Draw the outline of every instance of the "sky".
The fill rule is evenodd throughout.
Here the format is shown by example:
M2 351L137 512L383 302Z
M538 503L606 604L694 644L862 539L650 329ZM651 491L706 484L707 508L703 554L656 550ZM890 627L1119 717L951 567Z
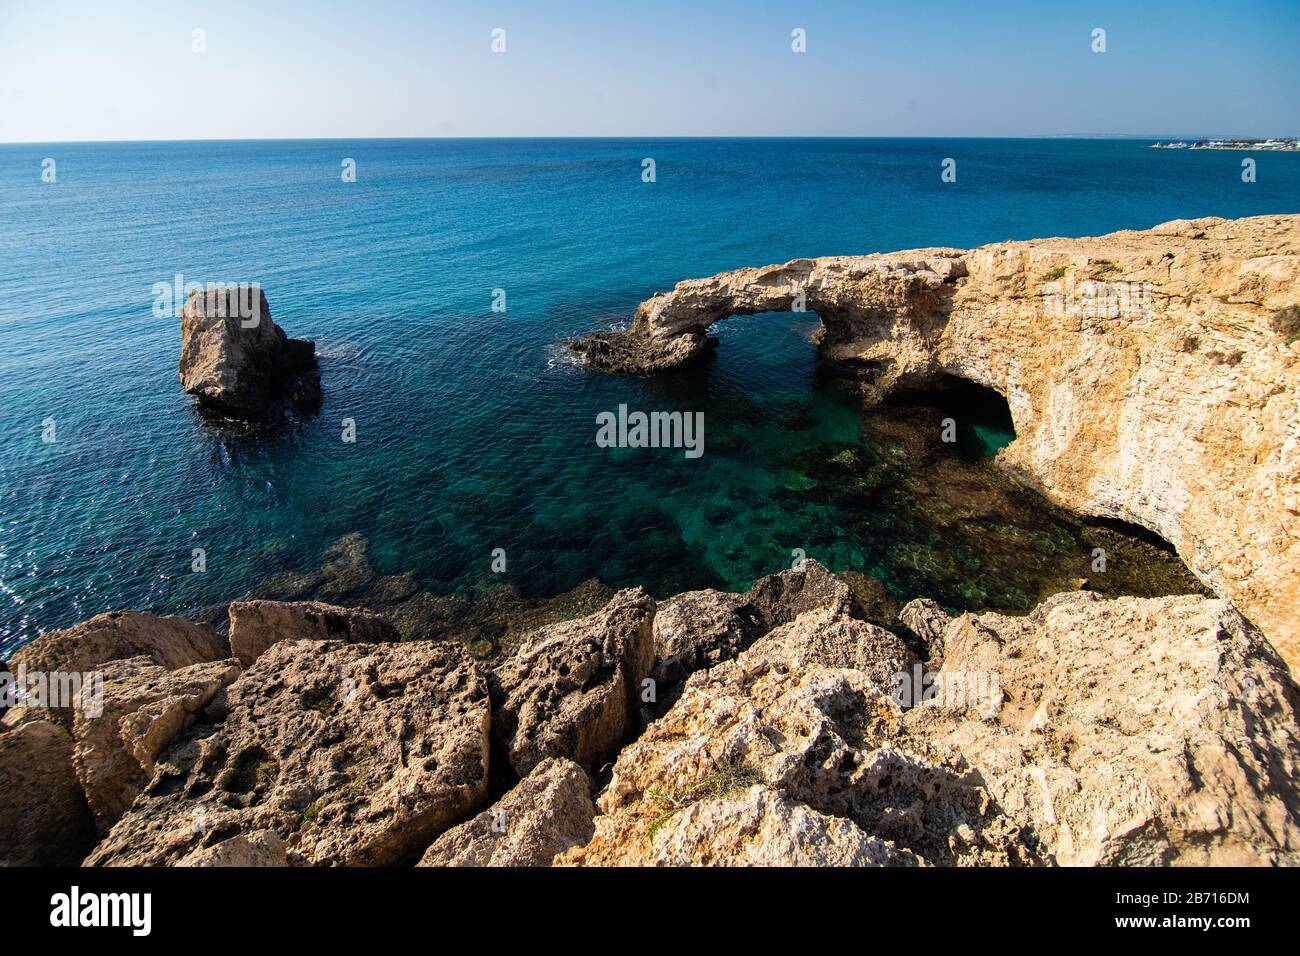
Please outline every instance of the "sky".
M114 2L0 0L0 142L186 139L535 136L1300 136L1300 0L1153 0L1118 2L833 0L788 2L687 0L494 2L490 0L218 0L118 0ZM505 52L492 52L492 31L505 30ZM805 31L806 53L791 50L796 28ZM1097 28L1105 30L1105 52L1093 52Z

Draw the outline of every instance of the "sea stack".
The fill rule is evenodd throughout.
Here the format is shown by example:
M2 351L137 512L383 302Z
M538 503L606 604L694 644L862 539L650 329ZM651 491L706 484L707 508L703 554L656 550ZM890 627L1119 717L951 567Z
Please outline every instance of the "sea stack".
M272 319L265 296L259 286L215 285L191 292L181 314L180 379L187 393L195 396L201 409L221 416L250 421L261 419L287 402L297 408L310 408L320 403L320 386L313 341L290 339Z

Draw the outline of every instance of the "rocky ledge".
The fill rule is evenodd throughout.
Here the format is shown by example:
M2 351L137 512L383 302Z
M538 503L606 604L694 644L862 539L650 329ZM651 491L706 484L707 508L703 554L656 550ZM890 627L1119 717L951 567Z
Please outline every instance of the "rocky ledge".
M1123 231L1100 237L998 243L969 250L935 248L874 255L804 259L684 281L642 303L626 333L603 333L573 344L574 350L598 370L644 374L696 359L710 349L709 326L729 316L799 308L819 314L821 358L856 376L871 401L901 390L931 388L951 376L991 388L1006 398L1017 438L997 456L1003 468L1073 512L1139 524L1170 542L1193 573L1261 628L1294 667L1300 660L1300 390L1300 346L1295 306L1300 302L1300 215L1172 221L1146 231Z
M541 626L494 666L474 660L461 642L410 638L371 612L312 602L243 602L230 607L230 637L194 622L139 613L109 614L37 639L13 655L13 670L98 672L104 689L97 709L14 706L0 721L0 857L15 864L237 866L370 865L1016 865L1279 864L1300 862L1300 692L1262 635L1225 600L1197 596L1106 599L1088 592L1057 595L1026 616L949 615L931 600L911 601L884 627L872 623L851 582L809 563L759 581L746 595L697 590L658 603L638 588L618 592L595 614Z
M306 410L320 404L320 385L313 341L290 339L273 320L264 294L259 287L216 286L191 292L181 314L180 380L186 392L196 397L200 409L221 417L257 421L287 403Z

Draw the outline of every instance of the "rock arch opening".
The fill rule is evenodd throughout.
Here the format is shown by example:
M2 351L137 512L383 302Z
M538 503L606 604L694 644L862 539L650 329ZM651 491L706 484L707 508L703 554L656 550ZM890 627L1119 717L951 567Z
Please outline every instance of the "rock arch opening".
M945 373L923 385L913 385L895 389L885 399L886 404L894 406L922 406L936 409L951 425L958 452L969 459L989 457L1016 439L1016 433L1009 405L1005 397L997 390L955 375Z

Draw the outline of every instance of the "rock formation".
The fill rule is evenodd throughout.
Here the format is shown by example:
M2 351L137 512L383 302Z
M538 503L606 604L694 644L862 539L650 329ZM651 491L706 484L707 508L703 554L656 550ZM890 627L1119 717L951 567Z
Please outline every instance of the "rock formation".
M656 663L653 672L661 702L671 704L681 683L693 672L735 657L759 637L811 610L824 610L834 617L864 616L848 584L816 561L808 558L797 568L760 578L745 595L709 590L686 592L660 603L654 622Z
M568 852L561 861L579 865L643 865L675 858L655 850L667 824L706 797L716 802L668 831L676 845L693 847L689 855L735 860L753 833L731 814L763 818L773 809L785 817L802 815L824 828L830 816L849 821L863 832L861 840L849 839L842 828L836 842L863 845L862 854L883 862L988 865L1027 864L1039 861L1032 837L997 807L975 773L929 760L900 739L902 710L862 672L808 661L797 669L776 655L761 652L761 640L738 658L692 676L675 706L618 756L610 783L599 798L595 837L586 847ZM735 797L752 787L766 787L787 803L763 810ZM793 858L777 858L777 845L755 851L773 854L769 863L800 863L800 840L785 841ZM688 833L690 825L712 828Z
M589 770L614 752L639 715L642 682L650 675L655 656L652 626L656 604L641 588L618 592L603 610L586 618L543 627L528 639L510 659L492 672L493 733L517 774L526 775L547 756L569 757Z
M1192 597L1108 599L1082 592L1055 596L1026 617L964 615L948 626L945 636L946 651L934 703L911 708L904 718L905 733L939 761L961 759L978 769L988 789L1005 811L1030 825L1057 863L1064 865L1238 865L1300 862L1300 723L1296 720L1300 694L1273 650L1227 601ZM998 674L1002 700L986 711L987 695L976 694L979 674Z
M431 845L420 861L419 866L514 866L549 867L556 855L589 841L593 834L595 809L590 796L590 780L582 768L569 759L550 757L542 761L515 787L491 808L446 832Z
M914 853L868 835L849 820L821 813L764 786L755 784L747 789L694 802L658 825L645 858L632 857L608 862L661 866L770 866L789 867L864 866L917 866L925 864ZM580 852L561 863L588 862Z
M10 862L49 865L78 863L94 845L96 824L106 830L151 776L153 758L235 674L224 640L212 629L181 617L162 617L140 612L109 612L61 631L49 632L15 652L9 665L15 677L66 687L81 686L73 701L49 699L9 708L0 725L0 785L6 795L5 812L0 812L0 846L10 847Z
M734 659L692 676L674 707L620 754L603 794L593 840L556 861L574 866L760 862L793 865L825 859L859 859L881 864L1225 865L1300 862L1300 728L1297 690L1280 658L1228 602L1195 596L1112 600L1082 592L1056 596L1025 617L963 614L945 627L943 667L912 694L898 694L901 673L883 683L877 675L904 663L905 653L872 630L829 630L844 618L816 609L764 637ZM802 839L781 839L777 821L799 818Z
M910 638L931 670L936 670L943 664L944 650L944 637L951 620L950 615L936 602L928 598L916 598L909 602L899 611L897 627L904 639Z
M72 742L68 731L53 721L34 720L0 734L0 792L5 796L0 802L0 866L75 866L94 845L95 833L94 821L72 766Z
M214 413L235 419L256 420L264 417L279 399L286 399L298 408L310 408L320 402L320 386L316 366L314 342L289 338L272 319L264 294L257 286L231 287L218 285L191 293L181 313L180 379L186 392L196 397L201 407Z
M400 642L402 636L393 625L381 616L364 610L350 609L318 602L285 602L254 600L229 604L231 653L247 668L271 645L281 640L340 640L352 643Z
M154 615L146 612L116 611L98 615L64 630L49 632L15 652L10 661L11 669L25 668L30 672L88 672L109 661L144 655L162 668L170 670L192 664L215 661L229 656L229 649L224 639L212 629L183 617Z
M197 850L182 859L177 865L189 867L285 867L290 865L287 847L282 838L273 830L264 830L246 834L240 834L213 846Z
M167 671L143 656L112 661L103 666L104 696L101 712L76 711L73 723L73 765L101 834L107 832L151 779L157 757L240 672L234 661L195 664Z
M1228 601L1197 596L1107 599L1090 591L1056 595L1023 618L991 613L953 617L929 600L911 601L888 630L870 623L849 585L814 562L758 581L748 593L692 592L657 604L640 589L621 591L597 614L539 628L490 673L455 642L369 640L394 634L383 619L330 606L259 603L231 611L256 659L243 671L239 659L193 660L227 650L206 628L150 615L110 615L40 638L18 653L24 659L94 668L104 680L101 711L14 709L0 723L0 859L10 863L193 866L423 865L1195 865L1300 863L1300 692L1279 656ZM641 681L669 666L684 679L647 727ZM594 806L587 772L612 757L612 771Z
M414 861L441 831L476 809L487 794L489 705L485 676L458 645L421 642L378 644L283 640L273 645L227 689L225 706L208 721L197 723L158 758L153 780L86 861L95 865L171 865L238 835L273 829L291 845L296 859L316 865L380 865Z
M627 333L602 334L574 346L594 368L646 373L696 358L709 348L708 326L728 316L801 307L822 317L821 357L855 373L871 399L902 389L931 387L950 375L994 389L1007 399L1017 438L998 455L1004 468L1074 512L1137 523L1171 542L1190 569L1265 632L1293 666L1300 658L1300 535L1300 344L1275 330L1273 316L1300 302L1300 216L1263 216L1238 220L1198 219L1090 238L997 243L971 250L939 249L799 260L685 281L641 304Z

